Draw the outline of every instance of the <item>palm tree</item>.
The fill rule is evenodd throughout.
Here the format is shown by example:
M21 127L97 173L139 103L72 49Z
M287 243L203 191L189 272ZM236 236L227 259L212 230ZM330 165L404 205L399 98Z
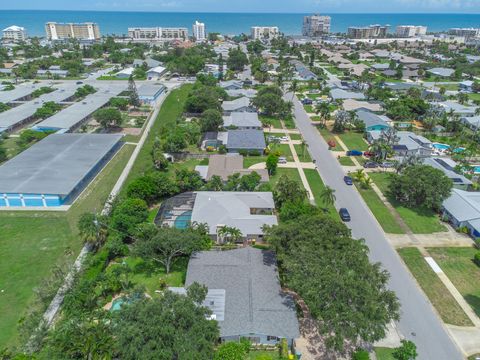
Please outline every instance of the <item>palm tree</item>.
M362 187L364 187L366 189L370 188L373 182L371 178L365 176L361 182Z
M305 159L305 149L307 145L307 144L303 138L302 137L301 143L302 155L302 159Z
M107 228L102 220L98 218L96 214L92 213L84 213L80 218L78 222L78 228L79 234L84 243L88 244L96 249L103 244L106 238L107 232Z
M289 88L289 91L292 92L292 96L291 100L293 101L293 99L295 96L295 94L298 89L298 81L295 79L294 79L291 84Z
M335 201L336 201L335 190L329 187L330 186L325 186L325 187L321 194L320 193L320 198L325 205L326 207L334 205Z
M217 234L219 238L220 236L221 243L234 243L238 241L243 236L241 232L238 228L226 226L222 226L217 230Z
M330 111L329 104L325 102L321 102L323 103L318 104L315 109L315 113L320 116L320 118L322 121L323 127L327 126L326 125L326 120L327 122L330 118Z
M365 174L363 169L359 169L355 171L352 176L354 180L359 181L357 182L362 182L365 177Z

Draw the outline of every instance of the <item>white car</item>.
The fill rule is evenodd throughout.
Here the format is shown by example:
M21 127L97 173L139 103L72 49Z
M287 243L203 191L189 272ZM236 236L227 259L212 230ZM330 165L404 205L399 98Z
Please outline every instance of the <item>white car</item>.
M289 141L289 137L288 136L284 136L280 138L280 141Z
M286 157L279 157L278 162L280 164L286 164L287 162L287 161Z

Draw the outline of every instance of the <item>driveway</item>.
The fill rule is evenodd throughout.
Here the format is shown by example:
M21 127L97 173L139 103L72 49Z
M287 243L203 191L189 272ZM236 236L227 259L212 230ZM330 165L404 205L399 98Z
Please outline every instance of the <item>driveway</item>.
M399 256L390 244L381 228L356 190L352 187L347 186L342 180L345 172L328 149L328 146L317 130L312 127L309 117L296 97L293 101L294 105L294 112L297 126L309 146L309 150L312 157L316 162L320 174L325 184L336 190L336 208L347 207L353 220L348 225L352 231L352 235L356 238L364 238L370 249L370 259L374 262L380 262L391 275L389 286L397 295L401 304L401 319L397 325L399 332L406 338L414 341L417 346L419 355L418 359L427 360L455 360L464 358L425 296L418 286ZM285 98L290 100L293 96L286 93Z

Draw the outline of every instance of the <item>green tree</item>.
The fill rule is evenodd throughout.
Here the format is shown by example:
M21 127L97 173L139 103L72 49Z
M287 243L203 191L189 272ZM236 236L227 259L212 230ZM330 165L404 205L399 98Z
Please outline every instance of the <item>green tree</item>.
M246 356L250 349L250 343L244 340L239 342L234 342L232 341L223 343L218 347L213 360L244 360Z
M194 252L207 248L207 240L205 236L198 231L192 228L181 230L174 227L167 227L163 228L159 228L153 236L148 236L135 242L134 253L147 261L151 261L164 266L167 275L177 259L182 256L189 256Z
M306 192L300 183L292 179L286 175L282 175L279 179L274 189L273 194L277 207L280 208L288 201L295 203L300 203L306 200L307 196Z
M147 204L144 200L135 198L128 198L114 207L110 222L112 228L116 229L123 238L131 237L136 232L138 225L144 222L148 217L148 209Z
M269 174L271 176L275 175L277 170L279 158L276 154L271 154L273 153L269 154L266 160L266 167Z
M406 340L402 340L401 342L401 346L396 348L393 352L393 355L394 359L401 360L414 360L416 359L418 355L416 350L416 346L412 341Z
M181 129L177 127L173 130L170 131L166 137L165 141L162 146L163 151L169 153L176 153L180 152L186 148L188 144L185 138L184 133Z
M335 193L335 189L332 188L328 186L325 186L325 187L321 193L320 196L320 198L325 206L327 207L332 206L335 204L336 198Z
M238 191L255 191L256 188L260 185L261 177L257 172L253 171L249 174L243 175L240 179Z
M163 295L135 302L128 306L122 307L115 319L116 336L119 350L119 358L125 360L148 359L168 360L175 359L212 359L214 355L214 345L219 336L218 323L207 318L211 313L209 309L198 305L198 298L193 299L188 296L178 295L167 290Z
M428 165L414 165L406 167L400 174L392 174L392 178L389 187L389 194L406 207L423 207L436 210L440 209L442 202L450 196L453 185L452 180L445 175L441 170L432 167Z
M160 170L167 170L168 167L170 163L165 156L161 145L160 139L157 136L154 141L151 154L155 169Z
M203 184L203 180L200 175L197 171L184 168L175 170L175 175L176 183L179 188L180 192L200 190Z
M45 103L39 108L37 108L33 116L36 118L40 119L44 119L52 116L58 111L61 109L61 106L52 101L50 101Z
M90 244L93 248L97 248L102 245L105 241L107 236L107 229L106 224L107 220L103 216L99 216L93 213L84 213L79 218L77 227L78 227L79 234L84 243Z
M275 248L281 272L285 274L285 285L296 292L305 301L328 348L343 351L345 343L352 345L364 342L373 342L385 337L386 326L390 321L399 319L399 303L394 293L388 289L389 274L377 263L371 263L368 257L368 249L363 240L352 239L349 229L341 222L327 215L303 216L266 229L265 240Z
M243 71L245 66L248 65L248 59L246 55L240 48L235 48L237 49L231 49L229 52L227 61L227 65L230 70L237 71Z
M221 244L222 243L235 243L242 239L242 235L243 237L241 230L235 227L223 226L217 230L217 234L220 239Z
M213 109L209 109L205 111L204 111L200 119L200 123L201 131L203 132L214 131L218 131L218 129L222 124L223 126L223 119L222 115L219 110Z
M217 175L213 175L210 180L205 184L204 189L207 191L222 191L223 189L223 181L221 177Z
M130 75L128 82L128 90L130 94L130 98L129 100L130 104L136 108L140 106L140 100L138 94L137 88L134 80L133 75Z
M103 108L96 111L93 116L98 123L105 129L113 126L117 126L121 125L122 121L122 117L121 113L118 109L111 107L106 107L108 108Z
M129 101L129 99L125 98L115 97L110 99L110 106L111 106L120 110L125 111L128 109Z

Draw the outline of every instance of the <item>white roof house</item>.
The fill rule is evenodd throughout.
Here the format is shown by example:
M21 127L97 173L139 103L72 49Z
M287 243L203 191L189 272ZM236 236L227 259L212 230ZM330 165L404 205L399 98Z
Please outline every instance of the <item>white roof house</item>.
M233 112L226 116L223 117L224 127L234 127L240 129L262 129L262 124L259 119L257 113L249 112Z
M444 201L442 205L443 213L451 222L456 227L461 227L466 226L474 237L480 237L480 192L471 192L453 188L450 197Z
M160 79L161 76L164 75L167 70L165 67L161 66L157 66L152 68L147 71L147 79L150 80L156 80Z
M133 73L134 69L133 67L129 67L124 69L123 69L116 73L115 76L118 78L129 78Z

